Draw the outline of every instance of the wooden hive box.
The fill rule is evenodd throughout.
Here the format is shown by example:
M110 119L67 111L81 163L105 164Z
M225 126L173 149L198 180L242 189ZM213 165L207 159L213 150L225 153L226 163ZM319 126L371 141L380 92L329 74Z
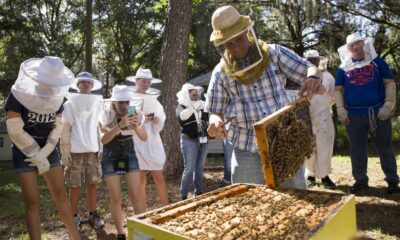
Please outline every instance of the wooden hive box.
M342 194L330 192L295 190L273 190L263 185L249 184L234 184L205 194L198 197L178 202L143 214L128 218L128 239L141 240L157 239L162 240L173 239L299 239L326 240L345 240L350 239L356 234L355 199L353 195L346 196ZM275 207L289 199L298 203L306 204L304 209L309 209L308 213L301 207L295 208L291 206L284 209L288 210L277 211L268 218L263 220L265 222L272 221L273 228L269 224L250 225L249 222L262 219L261 211L257 214L251 213L252 209L257 210L257 206L254 206L253 198L260 202L260 206L266 206L263 200L272 201L276 203L270 207ZM222 229L219 235L204 229L205 224L214 224L213 216L222 217L217 212L224 212L227 218L225 223L216 224L210 229ZM239 205L246 215L240 222L240 218L230 216L234 213L240 214L239 210L234 209L230 212L225 212L228 207ZM236 236L231 234L246 234L246 228L248 235L250 230L258 229L258 237L249 237L249 235ZM310 210L309 205L318 198L322 199L320 205L316 205L315 210ZM202 217L207 217L203 224L187 221L187 217L201 221ZM304 235L299 237L298 233L290 233L296 229L303 229ZM318 221L314 217L320 209L324 209L324 215L319 215ZM243 202L234 204L226 201L235 201L235 199L243 199ZM184 221L177 227L173 227L176 221ZM286 229L284 225L281 229L280 224L288 224L291 229ZM260 193L259 188L267 193L262 192L261 198L255 194ZM203 234L197 235L193 238L195 231ZM271 237L277 230L279 235ZM200 214L210 210L209 214ZM304 219L300 217L304 210ZM186 226L190 231L183 230ZM291 214L289 209L294 209Z

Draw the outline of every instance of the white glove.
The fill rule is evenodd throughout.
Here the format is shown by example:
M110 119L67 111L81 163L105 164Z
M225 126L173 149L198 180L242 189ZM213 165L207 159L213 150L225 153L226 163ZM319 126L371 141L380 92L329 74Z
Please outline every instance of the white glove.
M384 105L380 108L377 116L379 119L383 121L389 119L392 114L395 107L396 93L396 86L393 80L390 82L385 84L385 101Z
M204 109L204 102L200 100L195 102L192 104L192 107L196 110Z
M348 113L346 109L343 107L337 107L337 111L339 120L343 122L343 123L347 123L349 121L348 117Z
M183 121L184 121L190 118L193 113L194 115L194 111L193 108L189 107L190 108L187 108L181 111L180 115L180 119Z
M337 110L338 116L340 121L341 121L346 124L350 123L349 122L348 113L346 109L344 107L344 103L343 94L341 90L335 90L334 93Z
M47 155L41 150L40 152L33 157L25 159L25 162L30 162L29 166L33 166L37 167L38 171L40 175L50 170L50 164L47 158Z

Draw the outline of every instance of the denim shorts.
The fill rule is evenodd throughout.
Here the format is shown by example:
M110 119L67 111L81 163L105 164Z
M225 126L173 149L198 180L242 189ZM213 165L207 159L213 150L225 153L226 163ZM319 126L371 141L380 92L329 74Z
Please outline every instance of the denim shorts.
M12 156L13 166L16 173L31 172L37 171L37 168L34 166L29 166L30 163L24 161L29 157L26 157L13 143L12 150ZM50 168L61 166L60 155L57 148L56 147L53 151L47 158L50 164ZM43 147L46 143L47 139L45 138L35 138L36 142L38 143L40 147Z
M111 148L105 144L103 150L103 155L101 163L102 171L104 177L115 175L121 175L115 171L114 166L115 161L121 158L128 158L128 173L135 172L139 171L139 166L138 159L134 150L133 141L132 137L130 140L120 142L119 147L115 147L116 144L113 144L113 147ZM118 141L117 139L112 141Z

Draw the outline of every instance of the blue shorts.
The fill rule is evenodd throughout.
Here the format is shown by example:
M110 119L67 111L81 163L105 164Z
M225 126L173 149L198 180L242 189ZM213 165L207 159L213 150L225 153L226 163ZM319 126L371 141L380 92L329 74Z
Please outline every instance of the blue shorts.
M16 173L31 172L37 171L37 168L33 166L29 166L30 162L25 162L24 160L28 158L13 144L12 149L12 154L13 166ZM57 148L56 147L53 151L47 158L50 164L50 168L61 166L60 155ZM39 146L43 147L46 143L47 139L43 138L35 138L35 139L39 145Z
M138 159L134 150L133 141L131 137L130 140L124 142L119 148L115 148L115 144L111 149L105 144L103 150L103 155L101 163L102 171L104 177L115 175L121 175L115 171L114 166L114 162L122 158L128 158L128 168L127 172L135 172L139 171L139 166ZM116 139L112 141L117 141Z

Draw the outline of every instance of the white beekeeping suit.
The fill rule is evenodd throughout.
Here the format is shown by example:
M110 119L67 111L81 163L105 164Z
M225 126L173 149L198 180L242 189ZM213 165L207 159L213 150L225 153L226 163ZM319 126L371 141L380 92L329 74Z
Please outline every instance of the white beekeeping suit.
M333 152L334 138L334 127L331 112L331 107L334 103L334 95L335 79L330 73L323 68L319 68L323 71L319 74L326 91L323 95L314 95L310 102L310 110L313 127L313 131L316 136L316 146L315 153L306 162L306 175L321 178L328 176L331 170L331 160ZM320 57L320 65L326 65L326 58L319 56L318 52L314 50L311 50L305 54L307 58L316 57Z

